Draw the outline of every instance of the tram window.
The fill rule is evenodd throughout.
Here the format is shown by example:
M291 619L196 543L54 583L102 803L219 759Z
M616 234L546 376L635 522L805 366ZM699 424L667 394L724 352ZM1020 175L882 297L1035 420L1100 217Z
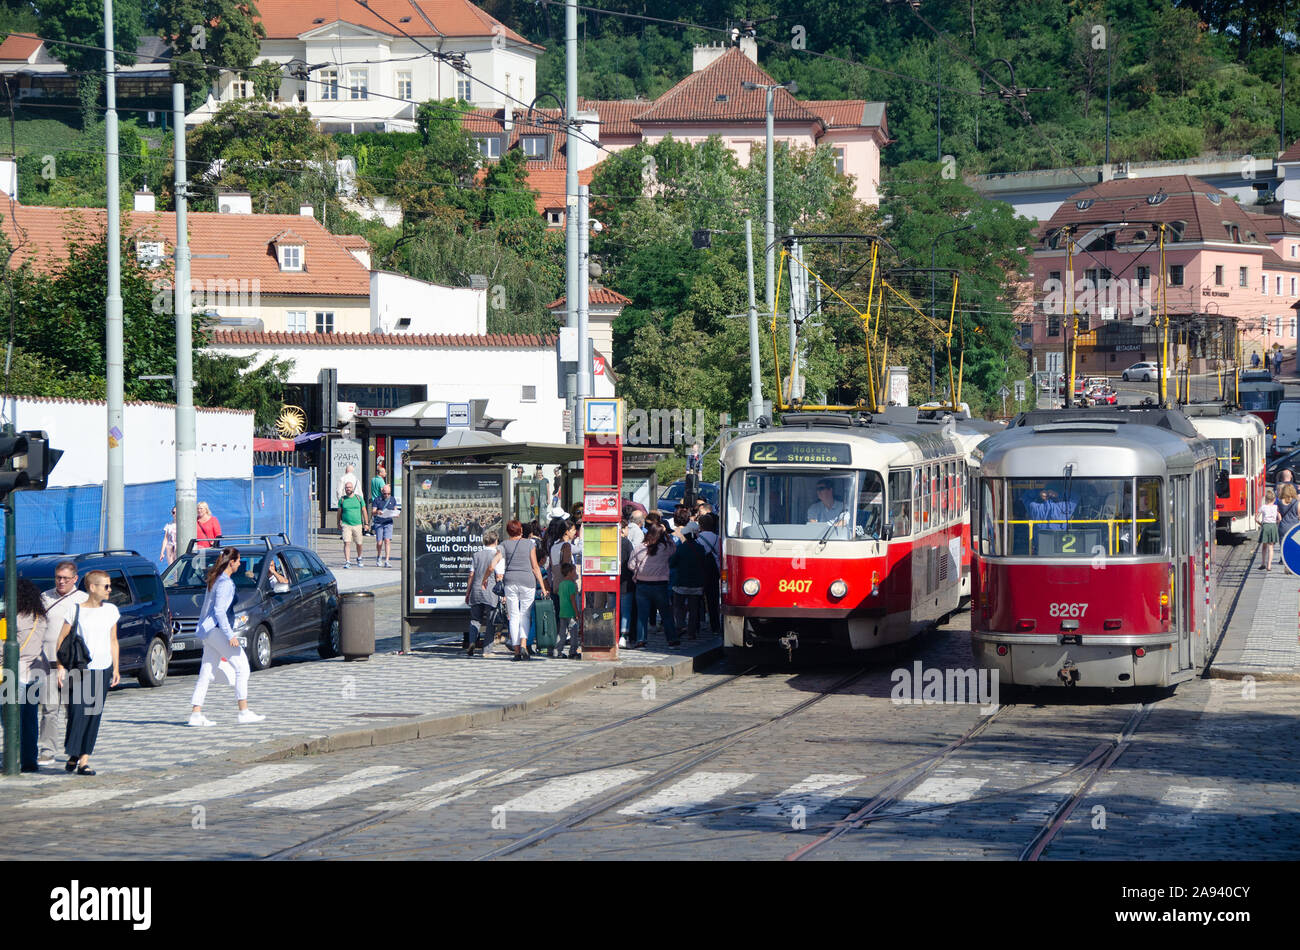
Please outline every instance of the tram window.
M1137 483L1137 506L1136 519L1138 555L1160 555L1164 550L1162 529L1164 520L1162 513L1161 480L1157 478L1138 478Z
M988 556L1000 556L1003 552L1002 530L1006 521L1002 510L1003 492L1003 482L999 479L983 479L980 483L981 489L980 516L980 549L982 554Z
M1068 478L1008 479L1008 499L1011 509L1006 521L1008 553L1015 556L1039 556L1069 558L1133 555L1133 481L1128 479Z
M889 472L888 490L889 522L892 527L892 534L896 537L905 536L911 534L911 472L907 470Z
M854 525L854 538L859 539L879 539L884 516L884 485L880 474L873 471L862 471L858 485L857 510Z
M923 468L916 468L913 473L913 508L917 524L917 530L924 530L925 526L922 497L923 472Z
M726 487L727 536L748 539L837 541L878 537L884 510L884 483L880 473L837 470L828 473L812 471L788 472L742 469L731 476Z
M942 514L942 518L945 523L949 520L951 512L949 506L949 468L948 463L941 463L939 467L940 473L940 506Z
M1235 438L1231 439L1223 438L1219 438L1210 440L1215 447L1219 469L1227 471L1233 475L1243 475L1245 471L1245 463L1244 454L1245 444L1243 439Z

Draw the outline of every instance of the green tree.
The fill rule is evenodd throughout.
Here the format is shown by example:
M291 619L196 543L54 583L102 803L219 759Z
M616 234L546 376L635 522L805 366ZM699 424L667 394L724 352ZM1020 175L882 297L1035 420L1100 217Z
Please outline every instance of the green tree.
M272 102L278 94L285 75L280 64L269 60L258 63L249 70L247 74L253 83L255 96L259 99Z
M245 73L260 52L260 40L265 37L265 30L257 19L258 11L252 0L158 0L154 19L161 35L172 43L174 51L170 66L173 80L185 84L191 107L205 100L221 69Z
M93 127L106 64L104 51L104 5L93 0L47 0L39 4L40 35L49 41L49 52L67 66L69 73L78 74L77 85L81 107L83 128ZM119 0L113 7L113 44L116 51L115 62L120 65L132 65L136 62L135 51L144 28L141 0Z
M268 359L256 367L252 365L256 359L253 355L241 357L199 351L195 353L193 364L196 404L254 411L255 431L266 433L272 429L283 404L285 386L294 364L292 360Z

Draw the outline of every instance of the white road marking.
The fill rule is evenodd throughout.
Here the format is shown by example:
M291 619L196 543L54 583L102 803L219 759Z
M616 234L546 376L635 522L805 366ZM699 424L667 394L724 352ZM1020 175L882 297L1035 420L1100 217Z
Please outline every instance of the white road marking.
M454 778L441 781L405 795L400 799L376 804L366 807L371 811L381 811L399 809L416 803L431 795L436 795L449 789L475 780L492 772L492 769L478 769Z
M823 808L852 791L855 784L863 780L866 776L857 774L814 773L779 794L774 801L759 806L753 810L754 815L778 818L790 817L793 807L802 807L807 815Z
M959 776L936 776L927 779L888 809L883 814L903 812L928 804L953 804L967 800L987 783L988 779ZM947 816L952 809L936 809L906 816L914 820L937 821Z
M651 773L647 771L631 769L606 769L555 778L540 787L504 803L501 808L505 811L552 813L562 811L584 800L640 777Z
M649 797L638 801L617 813L624 815L637 816L662 815L688 813L703 806L753 778L754 773L718 772L700 771Z
M90 807L110 799L142 791L137 787L112 789L77 789L55 794L48 797L22 802L18 807L31 808L36 807L48 809L83 808Z
M130 804L124 807L131 808L158 805L182 805L197 802L213 802L251 790L300 775L317 766L298 764L273 764L256 766L226 778L213 781Z
M1142 821L1144 825L1161 824L1171 827L1184 828L1190 827L1196 819L1206 817L1199 813L1209 807L1224 804L1231 793L1225 789L1196 788L1181 786L1171 786L1166 792L1155 812Z
M1034 791L1031 805L1015 817L1012 821L1039 824L1046 823L1076 786L1077 782L1066 780Z
M434 800L420 807L420 811L427 811L468 797L483 789L490 788L512 783L537 770L532 768L507 770L497 777L485 782L474 788L458 791Z
M335 799L395 780L411 770L396 766L375 766L362 769L323 784L285 793L252 803L252 807L308 810L319 807Z

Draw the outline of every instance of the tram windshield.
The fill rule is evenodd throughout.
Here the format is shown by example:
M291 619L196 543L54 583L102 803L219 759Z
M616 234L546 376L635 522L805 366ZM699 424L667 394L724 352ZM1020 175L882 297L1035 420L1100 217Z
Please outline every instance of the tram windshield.
M1157 478L1061 478L1016 479L982 478L980 498L980 553L990 556L1035 556L1055 558L1094 558L1098 556L1156 556L1162 553L1165 520L1161 514L1161 480Z
M884 517L885 494L882 476L876 471L781 471L762 469L740 469L729 478L726 502L726 529L730 537L746 539L836 541L879 539Z
M1232 475L1241 475L1245 473L1244 464L1244 439L1235 439L1219 438L1210 440L1215 447L1219 469L1228 472Z
M1281 387L1265 389L1248 389L1243 387L1239 394L1239 406L1243 411L1270 410L1277 410L1282 396Z

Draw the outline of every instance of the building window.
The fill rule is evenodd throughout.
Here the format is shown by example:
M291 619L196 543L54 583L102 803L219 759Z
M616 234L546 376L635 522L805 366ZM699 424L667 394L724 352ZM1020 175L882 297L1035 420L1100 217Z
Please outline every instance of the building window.
M319 311L315 313L316 333L332 333L334 330L334 312L322 312Z
M1276 291L1277 295L1282 295L1283 291L1283 279L1279 274L1276 278Z
M843 175L845 172L845 149L841 146L833 149L834 155L835 169L837 173Z
M1290 255L1292 258L1296 258L1298 254L1298 248L1300 248L1300 245L1292 244L1290 247Z
M232 99L244 99L253 97L253 85L251 81L243 80L234 80L231 85L231 91Z
M1061 320L1059 316L1055 315L1048 315L1046 323L1046 333L1048 337L1059 337L1061 332Z
M1288 334L1291 338L1295 338L1297 333L1297 318L1293 316L1288 318Z
M1224 267L1221 265L1215 265L1215 286L1223 286L1224 280Z
M1136 268L1136 277L1139 285L1146 286L1150 284L1150 268L1145 266L1140 266Z
M288 332L307 333L307 311L287 311L286 316L287 328Z
M521 388L521 401L530 403L532 402L536 402L536 385L523 385Z
M491 159L498 159L500 155L501 139L494 137L481 137L477 139L478 150L483 157Z
M364 100L368 99L368 70L364 69L355 69L349 71L349 81L350 99L355 100Z
M1168 283L1171 286L1182 286L1184 281L1184 265L1170 265Z
M299 245L280 245L278 247L281 271L301 271L303 267L303 247Z
M536 159L544 159L546 155L546 137L539 135L526 135L521 138L522 149L526 157Z
M1269 285L1267 273L1262 276L1262 288L1261 290L1262 294L1267 295Z
M320 77L320 100L336 101L339 97L338 92L338 82L339 76L338 69L334 68L321 70Z
M1280 316L1275 318L1275 335L1279 336L1283 336L1283 326L1284 318Z
M472 81L469 77L457 78L456 85L456 95L458 100L463 100L467 102L472 102Z
M1290 295L1295 296L1297 292L1297 277L1290 277Z
M1241 267L1239 270L1239 286L1245 288L1249 286L1248 281L1248 267Z
M413 85L411 72L406 71L396 73L396 90L397 98L406 101L413 101Z
M563 223L563 213L559 210L549 209L545 212L548 225L552 227L560 227Z

